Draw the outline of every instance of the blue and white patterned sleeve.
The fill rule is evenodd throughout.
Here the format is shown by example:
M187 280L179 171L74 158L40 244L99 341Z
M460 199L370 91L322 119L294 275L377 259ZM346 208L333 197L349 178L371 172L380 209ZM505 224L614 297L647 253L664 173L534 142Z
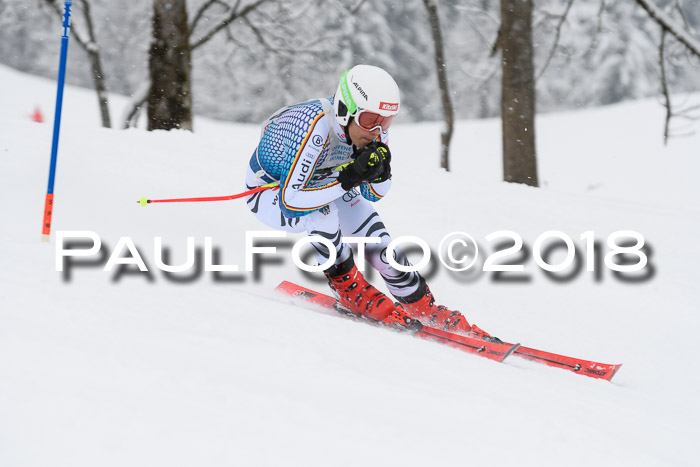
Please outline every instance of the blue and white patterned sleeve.
M391 179L382 182L374 183L364 183L360 185L360 191L363 197L368 200L372 202L378 201L384 197L388 192L391 186Z
M342 196L345 192L335 178L330 178L326 184L309 186L324 149L329 142L330 130L321 105L300 105L293 107L267 129L258 147L258 156L264 169L272 175L279 177L281 209L284 215L289 218L302 216L321 208Z

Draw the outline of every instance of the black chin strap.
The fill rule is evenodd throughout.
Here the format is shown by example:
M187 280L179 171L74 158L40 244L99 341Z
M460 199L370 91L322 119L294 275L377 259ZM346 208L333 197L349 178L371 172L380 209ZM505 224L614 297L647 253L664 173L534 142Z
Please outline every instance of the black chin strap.
M349 129L350 124L353 120L354 117L351 116L348 121L347 125L344 128L346 139L348 144L353 145L353 144L352 140L350 136Z

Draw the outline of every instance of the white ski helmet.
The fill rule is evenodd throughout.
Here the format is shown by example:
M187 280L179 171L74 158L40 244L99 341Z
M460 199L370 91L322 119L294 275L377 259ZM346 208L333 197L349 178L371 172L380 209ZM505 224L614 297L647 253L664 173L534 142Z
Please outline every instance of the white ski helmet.
M334 97L334 106L336 119L342 127L347 126L351 117L355 116L359 111L366 111L375 112L382 116L387 117L395 116L399 112L400 97L398 85L389 73L383 69L375 66L361 64L355 66L343 74Z

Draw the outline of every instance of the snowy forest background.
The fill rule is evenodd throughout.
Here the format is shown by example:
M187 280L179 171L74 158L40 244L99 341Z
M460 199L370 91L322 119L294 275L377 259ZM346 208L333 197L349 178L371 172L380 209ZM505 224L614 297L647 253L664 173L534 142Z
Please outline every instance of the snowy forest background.
M359 62L383 66L394 75L402 90L403 109L401 121L440 120L442 111L434 62L434 47L428 15L423 1L356 0L352 1L320 0L227 2L207 0L187 1L189 23L198 22L190 40L196 42L234 8L259 3L247 16L237 19L192 53L193 104L195 114L242 122L258 122L283 104L333 94L342 71ZM662 30L634 0L535 0L533 23L538 113L607 104L661 94L659 51ZM500 115L500 54L492 54L500 23L499 0L447 0L438 2L450 90L457 119L493 117ZM99 48L107 91L137 98L146 92L153 3L149 1L123 3L103 0L74 1L72 30L89 39L84 7L89 6L95 43L88 46ZM55 78L60 44L60 16L47 0L0 0L0 62L22 71ZM667 83L672 94L700 91L700 60L668 34L665 45ZM656 1L690 32L700 30L700 0L696 0ZM70 44L67 83L93 87L91 63L84 49L74 43ZM113 127L123 127L124 115L112 115ZM195 14L208 3L210 7L198 19ZM692 102L680 102L680 108L698 105Z

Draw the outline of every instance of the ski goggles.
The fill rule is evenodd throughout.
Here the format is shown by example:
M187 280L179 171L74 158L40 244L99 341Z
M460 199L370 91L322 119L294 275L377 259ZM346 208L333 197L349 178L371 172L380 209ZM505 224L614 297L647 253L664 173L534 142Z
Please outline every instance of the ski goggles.
M354 117L358 126L364 130L368 131L372 131L379 128L383 131L387 131L391 124L395 116L383 116L375 112L367 110L358 110Z

